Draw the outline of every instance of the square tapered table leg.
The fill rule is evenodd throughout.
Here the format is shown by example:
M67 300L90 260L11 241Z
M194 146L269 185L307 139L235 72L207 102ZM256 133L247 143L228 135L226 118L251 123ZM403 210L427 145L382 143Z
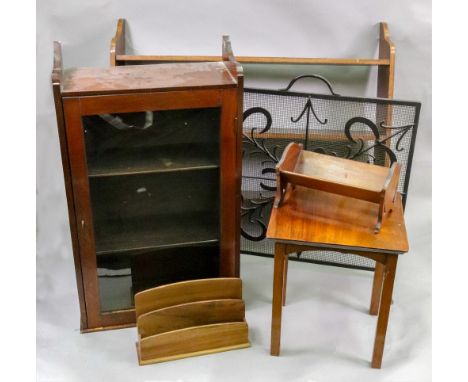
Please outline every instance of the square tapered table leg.
M372 368L381 368L385 342L391 303L398 256L394 255L387 255L387 260L385 265L383 286L377 323L375 339L372 362L371 364Z
M373 282L371 302L369 312L370 315L377 315L379 311L380 302L382 290L384 270L385 268L384 264L376 262L374 273Z
M285 244L277 243L275 245L274 274L273 281L273 292L272 315L271 338L271 355L279 356L280 351L281 325L282 306L283 302L284 273L285 263L288 260L284 258L287 257Z
M287 253L285 257L284 255L284 261L283 280L283 289L282 302L282 306L285 306L286 304L286 297L287 283L288 265L288 261L289 259Z

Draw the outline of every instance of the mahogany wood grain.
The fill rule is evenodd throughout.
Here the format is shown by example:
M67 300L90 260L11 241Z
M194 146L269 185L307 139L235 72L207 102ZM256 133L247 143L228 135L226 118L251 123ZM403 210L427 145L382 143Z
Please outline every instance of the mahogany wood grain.
M398 257L394 255L392 256L389 255L385 266L385 270L383 280L383 286L376 330L373 355L371 364L373 368L381 368L387 329L392 298L394 282Z
M351 187L369 190L377 193L381 193L390 171L386 167L370 165L366 163L346 159L317 153L309 151L303 151L299 157L295 167L292 171L315 178L327 180L331 183L340 183Z
M110 66L116 66L116 56L119 55L125 54L125 23L124 19L118 19L117 26L115 36L111 39L110 58Z
M145 93L108 95L100 97L79 97L82 115L91 115L107 113L141 112L149 110L167 110L186 109L216 107L222 107L222 90L201 90L195 89L191 91L157 92ZM67 97L68 100L75 97Z
M242 64L260 64L305 65L325 65L348 66L374 66L389 65L389 60L385 59L353 58L322 58L300 57L246 56L236 56L237 61ZM160 63L175 62L215 62L221 60L222 56L198 55L116 55L116 61L118 65L136 63L140 64L144 62L153 63L162 62Z
M125 19L120 18L117 23L116 33L111 42L110 55L111 65L128 65L148 63L189 62L216 62L222 60L223 56L201 55L134 55L126 54L125 49ZM302 57L280 57L236 56L236 61L240 63L251 64L270 64L303 65L370 66L387 66L391 65L391 60L387 57L380 56L376 59L368 58L324 58ZM380 45L385 53L384 42L389 41L388 34L388 28L386 23L380 23L380 28L385 30L387 34L383 36L381 31Z
M226 172L234 176L228 177L221 177L221 194L220 192L221 199L220 204L225 212L221 218L221 250L220 277L234 276L238 277L240 270L239 260L225 255L229 253L240 253L240 245L239 241L233 241L223 240L224 237L232 237L239 234L240 218L240 188L241 180L240 165L241 149L239 132L238 115L238 92L234 90L224 90L223 105L221 117L221 124L226 127L221 132L221 147L229 147L236 148L235 152L223 149L220 154L221 156L221 168Z
M250 137L264 139L283 139L300 141L304 139L304 133L302 132L296 133L287 129L282 128L278 128L274 130L272 129L265 133L253 132L248 133ZM344 142L348 142L348 138L340 131L330 131L312 130L308 132L308 137L310 141L321 141ZM352 134L356 140L371 141L375 140L375 136L373 133L361 132L357 132Z
M242 281L238 278L216 278L212 279L194 280L165 285L149 289L135 294L135 305L137 318L141 315L152 311L176 305L199 301L225 299L242 299Z
M140 315L137 320L137 324L139 335L143 338L153 335L189 327L228 322L240 322L244 321L245 315L245 305L243 301L239 299L222 299L218 300L213 300L192 302L163 308Z
M395 44L390 40L390 36L387 23L380 23L379 48L379 58L390 60L388 66L378 67L377 86L377 96L381 98L393 98L394 92L394 87L395 55ZM391 106L379 105L377 107L377 117L379 121L384 121L387 126L392 126L392 120L393 110ZM389 166L389 159L382 150L376 150L376 156L377 160L383 160L386 166ZM392 138L385 140L385 146L391 147ZM387 131L383 130L381 133L384 139Z
M61 46L59 42L54 41L54 61L52 74L52 78L53 93L56 111L57 124L59 137L65 188L67 199L68 215L70 223L70 230L73 253L80 310L80 330L87 328L87 320L86 307L81 266L81 257L79 249L77 227L75 218L75 207L74 203L72 179L68 152L67 147L67 139L63 108L63 104L61 94L61 88L63 68Z
M390 169L384 187L385 192L383 193L384 199L383 203L384 207L384 212L388 212L391 211L396 195L400 176L401 168L401 164L395 163Z
M277 357L280 353L282 307L285 302L288 253L322 249L339 251L372 259L377 262L373 285L370 314L378 314L378 319L371 366L375 368L381 368L397 261L398 255L408 251L408 246L404 224L403 211L400 194L396 194L395 207L386 224L379 235L374 234L365 221L373 218L368 209L372 203L338 195L297 186L288 189L285 201L279 208L273 208L267 233L267 238L275 240L275 250L271 336L271 354ZM382 286L382 276L384 281Z
M271 339L270 354L274 356L279 356L280 352L281 332L282 311L283 297L283 293L284 267L287 260L287 255L285 251L285 244L276 242L275 245L274 270L273 281L273 291L272 312L271 335Z
M67 138L67 146L70 160L70 164L73 188L73 193L75 208L75 213L74 217L79 239L79 251L81 255L81 267L84 287L88 326L90 328L103 326L99 319L100 304L98 293L97 264L96 253L90 196L87 165L84 153L85 151L79 98L64 98L63 100L65 119Z
M287 171L291 172L295 170L297 166L298 161L303 151L303 145L296 143L290 143L285 149L282 156L280 160L276 166L276 171Z
M189 63L131 66L122 66L102 68L76 68L65 70L63 78L62 91L63 96L80 96L125 93L134 93L155 90L162 91L191 89L195 87L201 89L228 87L236 88L237 81L223 62L212 62L210 63Z
M384 264L377 262L376 261L373 280L371 300L369 311L369 315L377 315L379 311L382 288L384 269Z
M394 206L394 202L396 197L398 185L400 177L401 167L399 163L394 163L390 169L382 191L381 192L381 199L379 207L378 222L376 228L376 232L380 231L381 225L383 222L384 217L388 215L392 210Z
M377 252L364 248L359 248L345 247L343 248L333 248L333 251L339 252L345 254L352 254L363 257L368 258L382 264L385 264L387 259L386 254ZM328 247L326 246L315 243L297 244L287 242L283 242L284 246L284 250L286 254L302 252L313 250L319 251L323 250Z
M238 83L236 98L237 98L237 105L236 114L233 123L233 130L235 138L235 167L232 171L235 179L235 183L233 187L235 191L234 199L235 197L234 207L232 210L233 217L227 219L226 223L227 225L232 224L233 226L229 230L236 238L241 238L241 214L241 201L242 193L241 189L242 183L242 168L243 146L243 113L244 77L242 67L236 67ZM232 274L236 277L240 277L240 256L237 256L232 263ZM233 245L233 252L240 254L240 239L237 239ZM222 267L220 270L223 271Z
M302 150L302 145L292 142L286 148L280 161L276 166L276 175L278 184L274 207L278 208L284 199L288 184L301 186L313 189L350 197L379 204L376 225L374 222L374 231L379 233L383 220L392 211L400 176L400 165L395 163L389 168L313 152Z
M140 365L161 362L205 354L248 347L250 346L248 338L248 328L246 322L234 322L230 323L213 324L202 326L192 327L142 338L137 345Z
M288 267L289 259L288 254L287 252L285 257L284 255L284 262L283 281L283 289L282 306L285 306L286 304L286 299L287 283Z
M290 175L294 170L296 166L297 161L302 151L303 145L301 144L291 144L286 147L280 160L276 166L275 170L276 174L277 186L275 199L274 206L276 209L282 203L288 182L291 181Z
M225 127L221 132L221 164L222 171L233 176L224 176L220 178L221 216L221 248L220 277L234 276L238 278L240 270L239 256L229 256L230 253L240 253L240 240L227 240L227 238L240 237L240 205L241 163L242 151L239 121L242 119L239 116L239 91L235 90L224 90L221 120L221 125ZM235 152L225 149L226 147L235 148Z
M395 79L394 75L395 71L395 45L391 40L387 23L381 21L379 28L379 58L388 60L388 66L378 66L377 83L377 96L381 98L393 98L394 92L394 83ZM384 120L389 127L392 123L392 113L390 108L381 106L378 106L377 113L379 120ZM374 277L374 285L382 285L383 281L383 272L380 266L376 266ZM377 312L378 306L371 307L371 312ZM386 165L388 165L388 158L384 159ZM388 140L387 145L390 145L391 140ZM385 157L385 153L381 155ZM377 150L377 157L379 153Z
M137 347L140 364L145 364L241 348L250 346L248 338L248 329L245 319L245 305L241 298L242 292L242 284L239 278L226 279L218 278L195 280L170 284L140 292L135 295L135 306L137 314L137 325L139 336Z
M65 153L63 163L70 180L67 193L69 206L71 231L76 233L74 242L74 254L82 319L81 328L83 332L133 325L136 319L134 309L106 312L101 311L97 270L96 248L86 154L82 116L101 114L217 107L221 109L220 132L223 145L229 148L220 161L220 176L221 192L226 191L222 202L224 206L220 222L221 235L219 261L221 275L232 277L239 274L240 200L241 158L241 120L237 117L242 111L242 100L243 80L242 69L236 62L232 54L226 54L227 63L172 64L141 67L87 68L65 71L63 75L57 57L53 74L55 95L59 98L56 103L59 132L62 126L61 148Z
M377 96L383 98L393 98L394 90L394 81L395 59L395 44L391 41L388 26L386 22L381 22L379 28L380 28L379 41L379 59L388 61L387 65L379 66L378 73Z
M384 281L382 291L382 285L378 284L381 277L374 278L374 283L372 295L371 309L370 313L373 315L378 314L378 319L373 353L371 365L374 368L381 368L386 334L392 297L394 280L398 255L394 254L369 253L358 250L349 249L348 253L355 254L373 259L373 255L380 255L376 268L377 272L382 272ZM281 332L282 308L285 304L286 283L287 265L288 253L317 249L312 242L310 245L299 245L279 242L275 242L275 257L274 270L271 339L271 355L279 356L280 352Z
M116 325L109 324L106 326L96 327L92 328L88 328L81 330L81 334L87 333L91 333L103 331L112 330L116 330L134 327L137 325L135 323L133 319L133 322L128 323L124 324L114 324Z
M224 34L222 42L222 59L224 64L225 64L232 76L234 81L240 76L243 76L243 69L242 67L234 56L229 36L225 35Z
M298 244L314 243L316 247L322 247L347 249L351 248L384 253L403 253L408 251L408 243L401 200L401 195L397 195L394 209L388 217L379 234L375 234L373 230L373 223L378 213L378 206L369 202L320 191L308 189L298 186L293 190L288 190L282 207L272 209L267 235L268 239Z

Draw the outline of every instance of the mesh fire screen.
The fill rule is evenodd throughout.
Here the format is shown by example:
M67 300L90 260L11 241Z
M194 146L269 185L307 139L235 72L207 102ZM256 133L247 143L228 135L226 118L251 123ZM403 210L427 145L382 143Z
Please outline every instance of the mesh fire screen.
M244 89L243 157L242 198L241 217L241 252L250 254L273 256L273 242L265 238L266 231L276 188L275 167L288 143L295 142L304 144L304 149L384 166L388 166L395 161L401 164L401 175L399 187L405 205L418 122L420 103L402 101L299 93L287 91L278 91L254 89ZM290 255L290 259L295 260L370 270L374 269L374 261L354 255L325 251L311 251Z

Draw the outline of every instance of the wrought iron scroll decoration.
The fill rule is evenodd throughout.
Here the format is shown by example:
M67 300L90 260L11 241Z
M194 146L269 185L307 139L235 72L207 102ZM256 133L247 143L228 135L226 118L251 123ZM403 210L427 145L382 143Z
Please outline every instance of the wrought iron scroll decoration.
M297 118L291 117L291 122L296 123L300 121L305 114L306 118L306 123L304 143L304 149L307 150L308 148L309 135L310 123L310 115L311 113L319 124L324 125L328 123L328 119L325 118L322 122L318 116L314 109L312 102L311 97L308 97L307 101L302 111L298 116Z
M309 135L310 123L310 114L312 114L317 122L322 125L326 125L328 123L328 119L325 118L323 121L318 117L313 105L311 97L309 96L303 109L299 114L297 118L291 117L291 122L296 123L300 121L305 114L306 118L306 125L304 143L304 149L307 150L308 148ZM290 90L293 85L299 80L307 78L311 78L318 79L325 83L329 90L331 94L335 96L339 96L339 94L335 93L331 84L325 77L318 75L311 74L313 75L301 75L291 80L287 87L281 90L286 92Z
M400 145L403 137L416 125L412 124L401 126L389 126L384 123L384 121L380 122L379 126L385 130L396 131L388 136L385 132L383 140L380 137L380 133L377 125L370 120L364 117L354 117L347 121L345 125L344 133L347 139L351 142L359 145L358 150L353 153L353 149L351 145L347 145L347 152L344 158L349 159L355 159L365 154L368 158L367 163L371 162L370 157L374 161L375 157L368 152L376 148L382 149L388 156L390 161L390 166L395 162L397 162L397 157L394 151L384 143L390 142L393 137L398 137L395 147L396 151L400 152L404 150ZM373 145L365 147L363 138L354 139L351 132L351 127L357 123L361 123L369 127L375 137Z
M275 173L275 167L279 160L278 150L280 146L274 146L272 150L268 149L265 143L265 139L257 139L256 134L263 134L270 130L272 123L272 118L270 112L263 108L259 107L254 107L245 111L243 115L243 121L253 114L259 113L264 115L266 119L265 127L259 131L255 127L251 129L249 134L243 133L244 143L252 146L254 150L249 153L251 155L263 155L267 158L261 162L263 167L268 163L273 165L273 167L264 167L261 172L262 175L271 173ZM266 196L260 192L260 198L252 199L245 199L241 194L241 219L246 217L250 223L258 226L260 230L260 234L256 235L251 235L241 226L241 235L245 238L251 241L262 241L266 236L267 227L263 220L265 208L273 203L274 196ZM260 187L266 191L275 191L277 186L269 186L260 181ZM258 217L254 217L255 213Z

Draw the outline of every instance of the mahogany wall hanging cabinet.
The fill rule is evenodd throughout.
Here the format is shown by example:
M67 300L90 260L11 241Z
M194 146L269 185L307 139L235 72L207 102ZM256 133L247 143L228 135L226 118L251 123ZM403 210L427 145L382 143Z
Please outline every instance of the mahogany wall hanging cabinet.
M142 290L164 284L193 279L239 276L239 263L242 100L243 82L242 68L234 60L229 39L224 37L222 61L206 63L185 63L104 68L83 68L62 70L61 47L56 42L52 80L57 116L81 313L81 331L87 331L135 325L134 294Z

